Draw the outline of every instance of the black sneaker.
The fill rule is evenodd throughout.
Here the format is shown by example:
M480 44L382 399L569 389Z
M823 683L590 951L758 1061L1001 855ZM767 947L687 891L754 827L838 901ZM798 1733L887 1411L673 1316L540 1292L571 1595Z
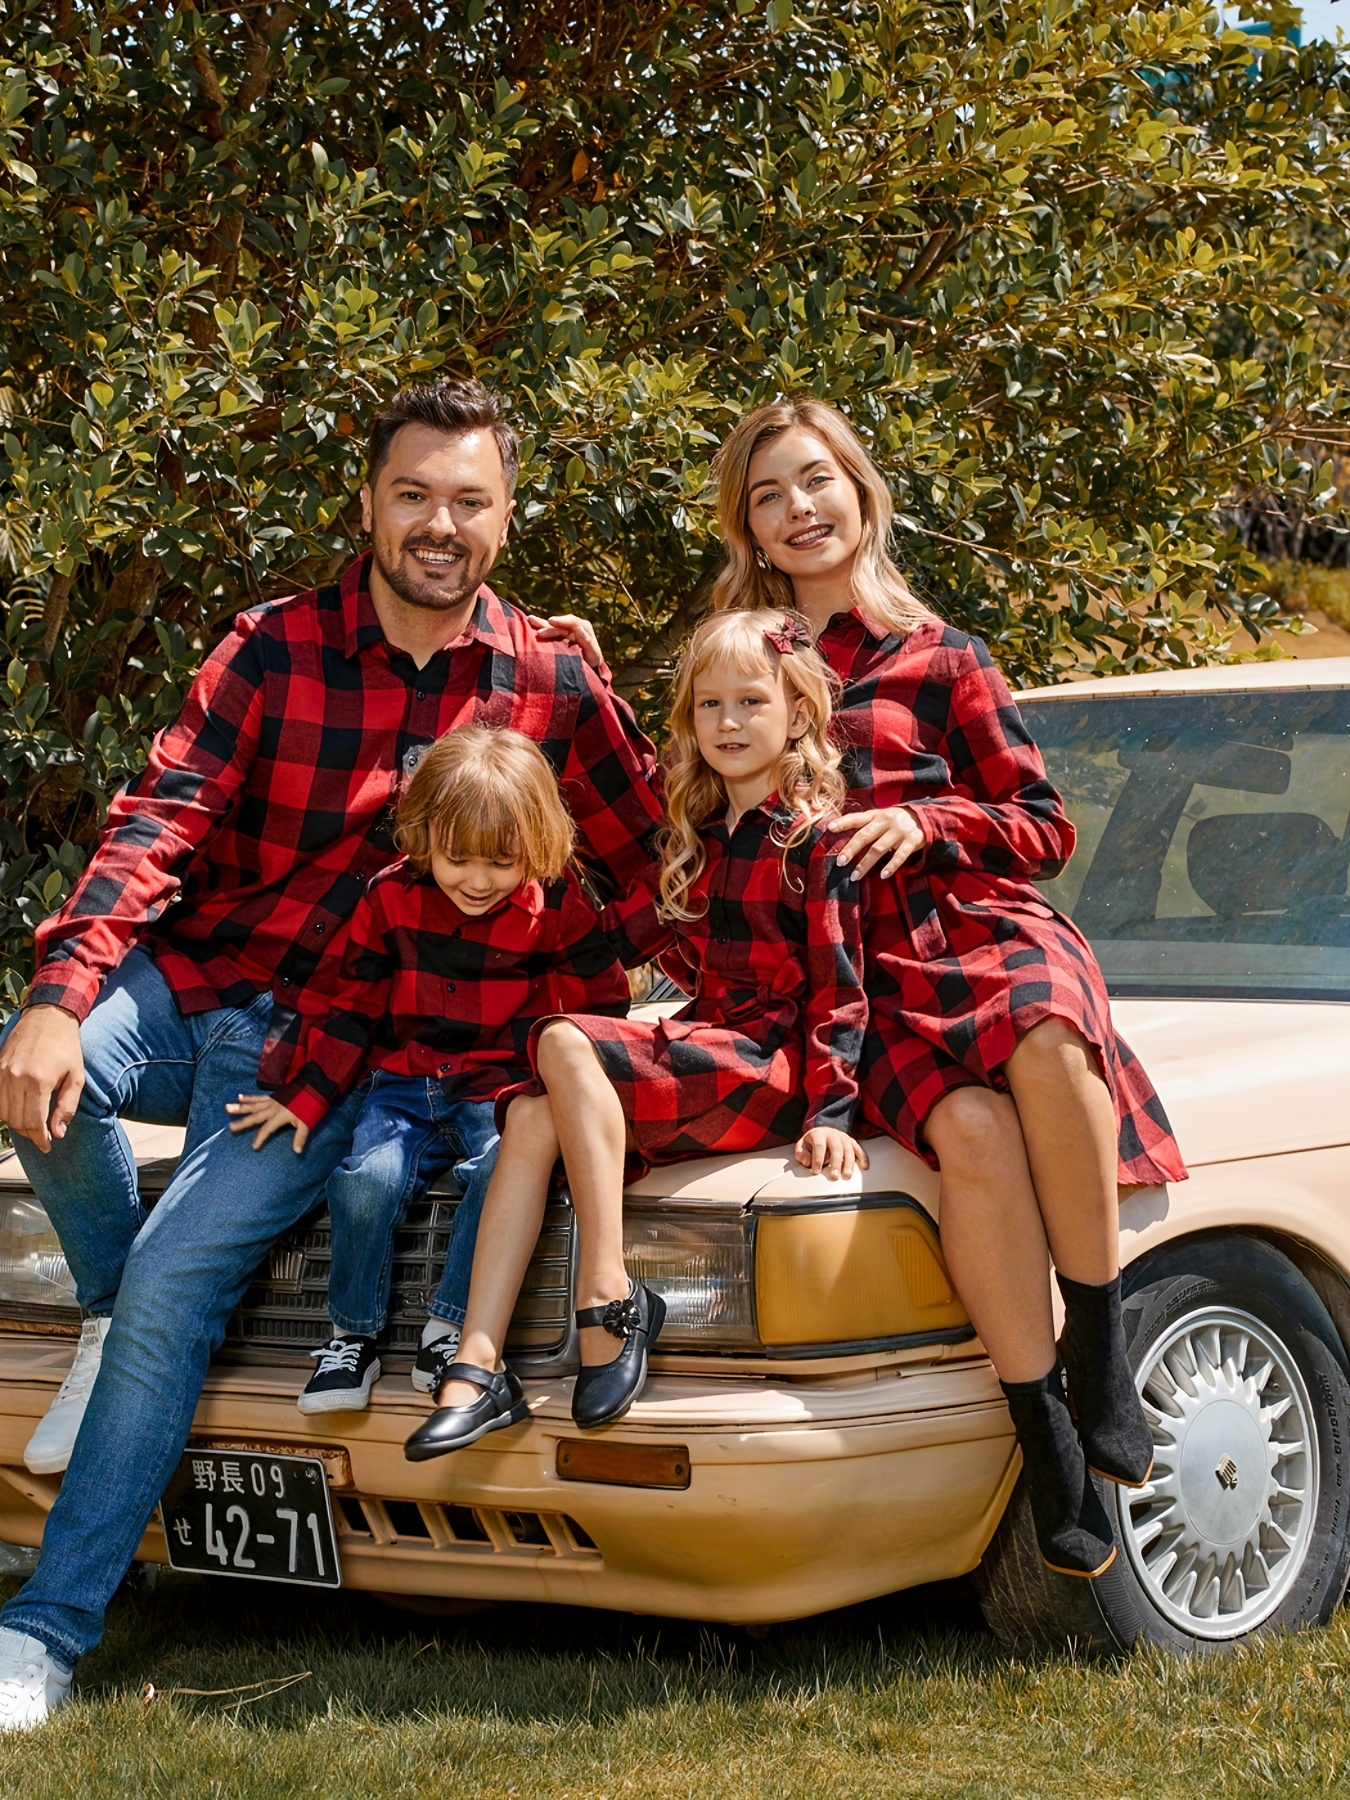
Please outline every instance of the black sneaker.
M319 1365L295 1404L302 1413L365 1409L368 1405L371 1388L382 1372L373 1337L334 1336L327 1346L311 1353Z
M411 1385L418 1391L428 1393L436 1391L445 1382L444 1368L457 1359L461 1335L460 1328L456 1328L418 1349L411 1374Z

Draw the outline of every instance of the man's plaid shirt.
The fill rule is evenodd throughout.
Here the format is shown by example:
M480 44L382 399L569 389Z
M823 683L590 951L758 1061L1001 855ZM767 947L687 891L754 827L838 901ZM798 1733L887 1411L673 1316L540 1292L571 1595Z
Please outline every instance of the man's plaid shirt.
M324 1013L305 1021L294 1063L295 1073L275 1096L311 1127L370 1068L440 1080L459 1098L488 1101L529 1073L527 1042L534 1021L563 1012L626 1014L629 1002L628 978L594 908L571 873L550 884L525 883L487 915L467 915L440 889L430 874L416 875L404 859L372 880L353 914L332 976L322 972L314 986L327 997Z
M625 706L568 646L540 642L523 616L483 587L467 631L421 668L385 640L369 594L367 555L349 566L338 583L245 612L201 668L178 719L155 738L145 772L115 799L96 850L67 903L37 933L38 968L27 1002L55 1004L84 1019L106 975L136 941L145 941L185 1013L246 1004L266 989L293 1005L373 875L394 860L393 805L400 783L432 741L464 723L513 728L537 741L557 772L587 855L625 886L645 865L645 842L661 815L652 783L656 755Z

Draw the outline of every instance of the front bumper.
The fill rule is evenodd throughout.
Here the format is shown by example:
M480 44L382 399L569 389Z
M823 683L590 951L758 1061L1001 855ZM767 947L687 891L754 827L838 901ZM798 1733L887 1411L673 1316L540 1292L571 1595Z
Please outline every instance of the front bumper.
M427 1408L403 1375L385 1375L366 1414L303 1416L293 1406L305 1370L273 1364L216 1366L193 1425L195 1442L326 1453L347 1587L401 1595L559 1602L650 1614L750 1623L801 1617L972 1569L992 1537L1016 1472L1009 1419L989 1364L965 1356L794 1380L733 1373L655 1375L627 1419L586 1441L687 1449L690 1485L677 1491L559 1478L558 1440L574 1439L568 1379L529 1382L530 1420L442 1461L412 1465L402 1456L402 1443ZM70 1364L72 1343L44 1336L0 1335L0 1540L36 1545L60 1479L32 1476L22 1465L23 1446ZM146 1561L168 1560L157 1515L138 1552Z

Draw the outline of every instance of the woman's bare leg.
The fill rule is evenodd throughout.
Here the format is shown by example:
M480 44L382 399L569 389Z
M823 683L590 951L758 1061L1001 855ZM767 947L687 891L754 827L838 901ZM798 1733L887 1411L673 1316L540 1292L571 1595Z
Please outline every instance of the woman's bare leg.
M1040 1380L1055 1363L1056 1353L1050 1294L1048 1245L1014 1102L1009 1096L978 1085L956 1089L936 1105L924 1124L925 1137L938 1157L941 1173L941 1246L950 1277L1002 1381L1013 1383Z
M578 1310L627 1297L630 1284L623 1257L622 1214L624 1160L628 1134L621 1102L587 1036L572 1024L562 1021L547 1026L537 1042L537 1068L548 1091L577 1223L578 1253L576 1304ZM595 1367L615 1358L625 1345L598 1326L579 1333L581 1362Z
M541 1096L517 1098L509 1108L494 1171L485 1197L475 1248L465 1324L457 1359L494 1372L499 1366L512 1313L538 1239L559 1147L548 1100ZM438 1390L438 1406L469 1406L481 1398L480 1389L464 1381L451 1381Z
M1004 1068L1018 1114L1027 1159L1054 1265L1068 1279L1094 1285L1112 1282L1119 1270L1119 1207L1117 1183L1117 1123L1114 1106L1091 1046L1066 1022L1053 1016L1026 1033Z

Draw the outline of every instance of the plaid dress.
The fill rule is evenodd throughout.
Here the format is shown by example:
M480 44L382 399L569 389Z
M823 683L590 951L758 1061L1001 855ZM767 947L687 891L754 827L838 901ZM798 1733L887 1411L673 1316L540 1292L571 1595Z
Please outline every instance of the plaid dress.
M1049 1016L1063 1018L1094 1047L1117 1112L1119 1180L1126 1185L1184 1179L1186 1171L1162 1105L1140 1063L1114 1030L1104 983L1091 948L1072 923L1047 904L1031 881L1059 873L1072 852L1076 835L1006 686L982 642L933 619L904 636L875 636L856 611L833 618L817 645L845 687L835 719L853 806L909 808L925 835L925 845L893 879L869 878L866 935L871 1024L859 1069L864 1118L936 1164L922 1129L935 1104L955 1088L976 1083L1006 1089L1003 1066L1025 1033Z
M719 821L702 829L708 859L688 898L698 917L672 926L657 916L653 872L601 915L627 964L675 957L684 965L678 977L694 997L673 1017L646 1020L573 1015L570 1021L588 1036L617 1091L642 1161L654 1163L789 1144L815 1125L852 1131L858 1096L856 1069L868 1012L862 984L862 938L858 891L832 853L838 841L819 826L785 855L782 846L793 816L773 797L741 817L732 831Z

